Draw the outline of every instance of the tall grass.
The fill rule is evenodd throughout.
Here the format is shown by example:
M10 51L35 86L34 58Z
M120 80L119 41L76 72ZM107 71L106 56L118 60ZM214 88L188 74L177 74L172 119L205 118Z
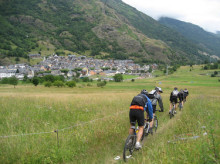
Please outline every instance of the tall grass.
M14 90L13 86L4 86L0 87L0 136L19 135L6 138L0 138L0 159L1 163L105 163L123 163L122 160L117 161L113 160L115 156L121 156L125 140L128 134L129 123L128 110L132 98L144 88L149 90L158 85L165 91L162 95L165 109L165 113L157 113L159 120L159 127L157 132L153 136L149 136L144 142L143 149L134 153L133 159L129 160L129 163L218 163L219 159L219 122L220 114L219 109L220 105L219 82L214 78L209 81L210 77L199 75L202 71L197 67L187 75L189 67L182 67L177 73L166 77L161 77L145 80L136 80L133 82L113 83L109 82L105 88L90 87L69 89L70 88L45 88L41 86L36 87L28 86L18 86ZM169 101L169 95L174 86L181 88L188 87L190 94L182 112L179 112L173 119L169 119L168 115ZM40 133L41 134L23 135L20 134ZM194 136L200 136L196 139L190 139ZM187 138L184 140L176 140L179 138ZM193 79L195 85L190 85ZM58 133L53 132L58 129ZM203 135L206 131L208 135Z

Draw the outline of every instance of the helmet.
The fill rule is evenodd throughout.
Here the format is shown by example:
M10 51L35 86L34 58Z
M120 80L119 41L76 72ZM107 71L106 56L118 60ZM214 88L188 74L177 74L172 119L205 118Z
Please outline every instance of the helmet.
M176 88L175 86L174 90L178 90L177 86Z
M141 94L143 94L147 95L148 94L148 90L147 92L144 88L141 92Z
M163 93L162 89L159 87L155 87L155 89L158 93L158 91L162 93Z

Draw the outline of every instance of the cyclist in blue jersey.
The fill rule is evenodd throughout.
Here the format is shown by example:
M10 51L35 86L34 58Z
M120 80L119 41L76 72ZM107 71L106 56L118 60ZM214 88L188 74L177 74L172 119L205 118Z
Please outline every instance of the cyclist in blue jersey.
M153 110L152 105L150 100L147 96L147 92L148 93L145 89L143 90L142 90L140 94L139 94L133 98L130 107L129 115L130 121L130 125L129 134L133 134L134 132L136 121L137 121L139 128L139 130L137 134L137 140L135 146L136 150L137 149L143 148L142 147L140 143L141 138L143 134L144 124L145 119L144 112L145 111L147 112L149 117L149 121L151 122L153 118Z

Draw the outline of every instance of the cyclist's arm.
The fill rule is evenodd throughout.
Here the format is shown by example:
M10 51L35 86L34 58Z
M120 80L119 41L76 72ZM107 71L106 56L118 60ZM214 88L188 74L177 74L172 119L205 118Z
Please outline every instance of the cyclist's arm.
M152 104L149 98L147 98L148 100L147 105L149 113L149 117L152 121L153 117L153 109Z
M158 99L158 101L161 111L164 111L162 99L162 98L159 94Z
M171 101L172 93L171 91L170 97L170 101Z

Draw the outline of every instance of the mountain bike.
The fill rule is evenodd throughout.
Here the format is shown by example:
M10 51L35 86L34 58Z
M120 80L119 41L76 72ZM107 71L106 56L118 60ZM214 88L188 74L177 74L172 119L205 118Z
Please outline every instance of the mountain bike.
M147 120L145 124L144 133L145 136L148 136L150 132L149 130L150 128L150 122ZM158 127L159 122L158 121L156 114L154 117L153 127L152 128L154 129L155 133Z
M131 157L135 149L135 146L137 138L137 134L139 130L138 126L136 126L135 130L134 128L134 133L132 136L130 133L126 140L123 152L123 158L125 162ZM142 142L145 136L143 131L143 134L141 138L141 140ZM148 130L149 132L149 129Z
M173 107L169 113L170 117L170 120L173 116L174 117L175 112L174 114L175 110L175 102L172 102Z

